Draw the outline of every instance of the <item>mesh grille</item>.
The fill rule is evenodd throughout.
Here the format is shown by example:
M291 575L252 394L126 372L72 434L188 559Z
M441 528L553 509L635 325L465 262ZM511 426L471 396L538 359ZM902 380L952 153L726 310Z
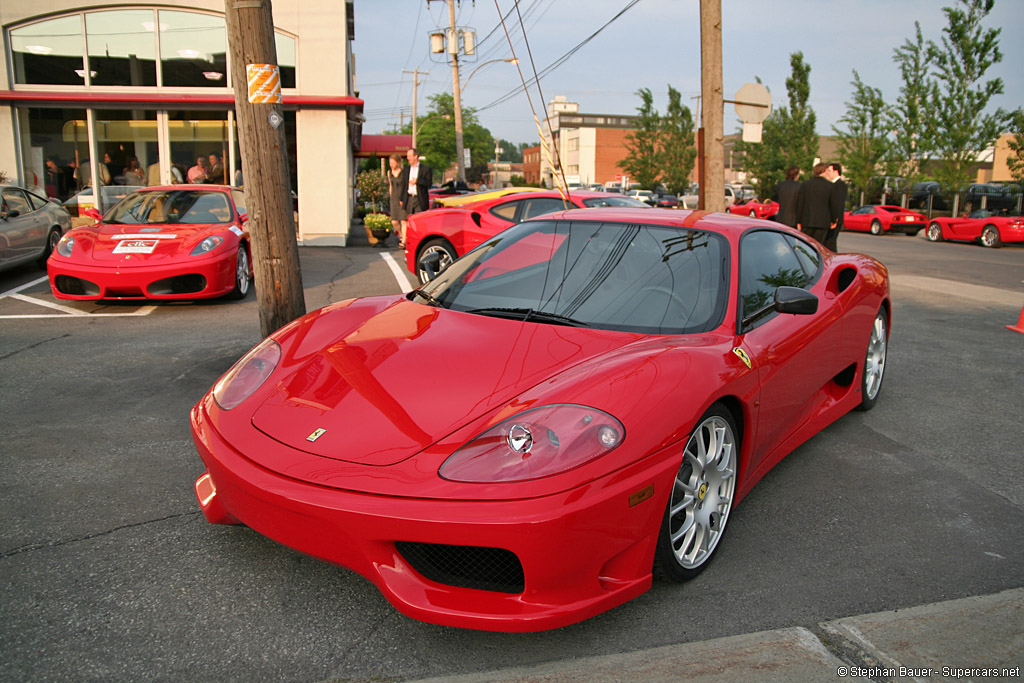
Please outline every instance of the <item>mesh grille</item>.
M515 554L510 551L496 548L421 543L398 541L395 547L415 570L432 581L452 586L508 593L521 593L524 589L524 576L522 566Z

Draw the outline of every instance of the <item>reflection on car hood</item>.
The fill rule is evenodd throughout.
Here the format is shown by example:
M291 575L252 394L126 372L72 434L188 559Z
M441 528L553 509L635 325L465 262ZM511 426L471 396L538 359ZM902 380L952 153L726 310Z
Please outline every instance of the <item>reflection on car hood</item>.
M284 341L278 385L254 412L252 423L258 430L293 448L322 457L377 466L397 463L412 456L471 421L515 398L527 389L565 369L634 340L638 335L497 319L416 304L404 299L382 297L360 300L329 313L317 312L312 323L298 327L295 336ZM246 455L271 468L275 466L254 453Z
M89 242L92 258L97 261L112 262L120 262L126 265L157 262L187 254L195 245L202 233L211 232L211 225L133 225L100 223L90 232L95 238Z

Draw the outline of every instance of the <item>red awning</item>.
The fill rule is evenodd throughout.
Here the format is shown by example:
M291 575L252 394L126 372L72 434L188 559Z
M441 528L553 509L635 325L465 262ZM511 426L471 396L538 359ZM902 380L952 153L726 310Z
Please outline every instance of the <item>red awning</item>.
M404 156L408 149L412 148L412 135L369 135L363 134L361 140L360 148L355 156L361 158L376 156L384 159L394 153L398 153Z

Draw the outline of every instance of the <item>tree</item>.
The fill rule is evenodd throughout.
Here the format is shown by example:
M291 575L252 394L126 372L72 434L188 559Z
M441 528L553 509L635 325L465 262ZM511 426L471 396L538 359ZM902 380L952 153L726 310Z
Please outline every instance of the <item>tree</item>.
M640 115L634 123L634 130L625 136L624 145L627 151L626 157L618 163L633 182L639 183L642 188L650 190L655 189L659 172L658 148L660 133L660 118L653 106L653 97L649 89L643 87L635 93L641 98L642 104L637 109Z
M902 83L896 104L890 108L887 117L887 127L894 132L886 162L887 175L904 176L912 183L923 179L922 164L931 152L933 144L928 134L928 125L924 113L929 94L932 63L923 39L919 22L915 22L915 41L906 40L900 48L894 49L893 60L899 67Z
M992 97L1004 92L1001 78L983 81L984 75L989 68L1003 59L998 44L999 29L984 29L982 22L992 9L995 0L959 0L958 6L942 8L948 22L940 44L928 41L927 54L935 64L935 79L929 91L929 134L933 137L939 160L937 176L947 189L961 190L970 182L978 154L994 144L1007 117L1002 109L987 115L985 111Z
M671 194L682 194L688 189L690 182L689 178L694 166L697 151L695 146L693 117L689 108L681 104L681 94L669 84L668 89L669 101L665 116L661 120L658 163L661 169L661 180Z
M833 125L833 130L838 137L837 146L844 173L857 188L865 189L873 176L877 174L880 165L886 157L889 143L886 137L885 125L890 111L879 89L864 84L856 70L853 70L853 99L847 102L846 113L838 121L846 127L841 130Z
M1019 183L1024 183L1024 109L1019 108L1012 113L1010 131L1013 135L1008 145L1010 149L1014 154L1008 158L1007 163L1013 178Z
M426 115L418 117L417 146L428 163L438 174L436 180L440 180L444 171L454 165L456 160L454 117L454 100L452 94L440 93L429 97L431 105ZM470 150L472 164L479 164L493 158L494 140L490 132L479 124L474 109L465 107L462 112L463 124L463 145ZM403 128L403 133L411 133L411 122Z
M818 136L816 130L816 115L808 103L810 94L809 77L811 67L803 62L802 51L790 54L791 76L785 80L790 107L779 107L763 122L762 143L737 143L737 149L743 156L743 167L757 187L761 196L772 196L776 185L784 179L786 169L794 165L803 170L808 176L818 152Z

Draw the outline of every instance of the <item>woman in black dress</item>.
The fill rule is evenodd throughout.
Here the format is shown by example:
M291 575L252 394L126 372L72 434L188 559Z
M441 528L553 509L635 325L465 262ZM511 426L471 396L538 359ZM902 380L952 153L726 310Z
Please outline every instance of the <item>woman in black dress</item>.
M399 248L403 248L405 244L405 236L407 224L407 214L405 205L408 189L403 179L402 155L395 153L390 155L389 160L390 169L387 175L389 182L390 216L395 234L398 235Z

